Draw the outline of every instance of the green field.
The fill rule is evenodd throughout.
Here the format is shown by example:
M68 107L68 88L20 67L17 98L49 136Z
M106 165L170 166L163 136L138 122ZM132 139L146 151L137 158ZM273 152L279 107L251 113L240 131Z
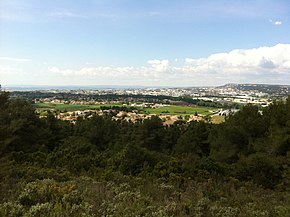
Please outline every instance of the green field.
M166 106L158 108L143 108L144 112L150 114L154 114L158 115L162 114L173 115L190 115L194 114L205 115L211 114L210 110L211 111L215 109L212 108L195 106L176 106L170 105L172 106ZM102 106L124 106L121 104L111 104L93 105L71 104L46 103L37 103L36 105L35 103L35 108L39 111L43 111L51 109L59 110L60 111L74 111L79 110L94 109L98 109Z
M194 106L164 106L166 107L154 108L146 108L144 109L146 113L161 115L159 114L177 115L189 115L197 113L198 114L206 115L211 114L210 110L213 110L213 108Z
M102 106L123 106L120 104L106 104L92 105L74 104L69 104L51 103L37 103L36 105L35 103L35 107L38 111L42 111L52 109L63 111L65 110L68 111L87 110L88 109L98 109Z

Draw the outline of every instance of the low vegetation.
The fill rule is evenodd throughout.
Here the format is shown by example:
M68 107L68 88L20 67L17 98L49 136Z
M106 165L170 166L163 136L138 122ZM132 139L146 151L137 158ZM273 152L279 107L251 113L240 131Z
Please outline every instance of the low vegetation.
M44 118L39 118L33 106L24 99L10 98L8 93L0 92L0 216L148 216L200 216L211 217L218 216L241 217L256 216L283 217L290 216L290 159L290 100L275 102L261 112L254 106L246 106L220 124L193 121L189 123L180 120L169 126L164 126L157 116L134 123L120 120L114 121L110 115L94 116L90 119L78 118L75 124L57 119L50 113Z

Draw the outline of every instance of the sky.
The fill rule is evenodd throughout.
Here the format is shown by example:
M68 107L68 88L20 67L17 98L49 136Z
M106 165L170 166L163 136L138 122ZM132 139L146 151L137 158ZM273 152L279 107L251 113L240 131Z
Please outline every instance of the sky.
M290 84L290 0L122 0L0 0L0 84L5 87L11 85L112 85L141 86L215 86L230 83L245 83Z

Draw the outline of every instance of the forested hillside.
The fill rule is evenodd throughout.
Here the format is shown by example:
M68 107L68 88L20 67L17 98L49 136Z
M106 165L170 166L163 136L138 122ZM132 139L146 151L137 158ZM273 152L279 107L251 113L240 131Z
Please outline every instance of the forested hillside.
M0 216L156 216L290 216L290 96L285 102L277 101L260 111L256 106L246 106L234 115L227 118L225 122L217 125L204 122L193 122L187 123L180 120L169 126L164 126L162 120L156 117L135 123L123 121L114 121L109 114L102 116L95 116L89 119L79 118L74 124L56 119L51 113L45 118L39 118L30 102L20 98L10 98L8 93L0 92Z

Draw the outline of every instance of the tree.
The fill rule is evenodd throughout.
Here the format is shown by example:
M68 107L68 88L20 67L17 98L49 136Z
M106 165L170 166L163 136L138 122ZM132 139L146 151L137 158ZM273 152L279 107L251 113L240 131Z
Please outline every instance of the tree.
M94 144L98 149L99 150L103 150L107 149L109 145L113 142L119 131L118 122L112 120L112 118L110 115L100 116L96 115L92 117L93 118L83 120L79 120L75 125L75 130L74 135L77 136L82 136L88 138L92 144Z
M72 134L72 126L69 122L60 120L55 117L53 113L49 112L48 113L45 119L44 119L47 130L48 137L47 146L50 151L54 150L57 147L61 144L62 140L66 138Z
M266 133L268 129L268 120L261 114L256 106L249 105L244 107L238 112L227 119L225 123L220 124L213 128L210 134L209 138L211 146L211 151L210 156L217 160L224 161L231 163L236 162L240 155L248 155L253 152L252 146L255 142L261 138L264 138Z
M280 164L277 158L274 158L263 153L256 153L244 158L243 158L237 163L236 174L240 179L245 180L253 180L256 184L261 185L268 188L272 188L276 186L278 184L282 177L281 175Z
M0 136L0 149L2 153L14 151L20 151L29 152L34 151L46 142L45 132L43 123L35 113L35 111L31 104L27 101L19 98L13 99L8 99L6 93L1 93L0 100L1 100L0 121L0 127L1 131Z
M137 139L138 143L143 147L145 147L151 150L158 150L162 149L163 145L163 140L165 131L164 128L162 121L158 116L154 116L150 118L152 119L147 119L141 124L138 132Z
M193 154L197 155L201 157L204 156L208 156L209 152L209 147L208 138L210 127L210 125L204 122L190 122L189 126L187 128L177 141L176 145L174 147L174 151L179 154Z

